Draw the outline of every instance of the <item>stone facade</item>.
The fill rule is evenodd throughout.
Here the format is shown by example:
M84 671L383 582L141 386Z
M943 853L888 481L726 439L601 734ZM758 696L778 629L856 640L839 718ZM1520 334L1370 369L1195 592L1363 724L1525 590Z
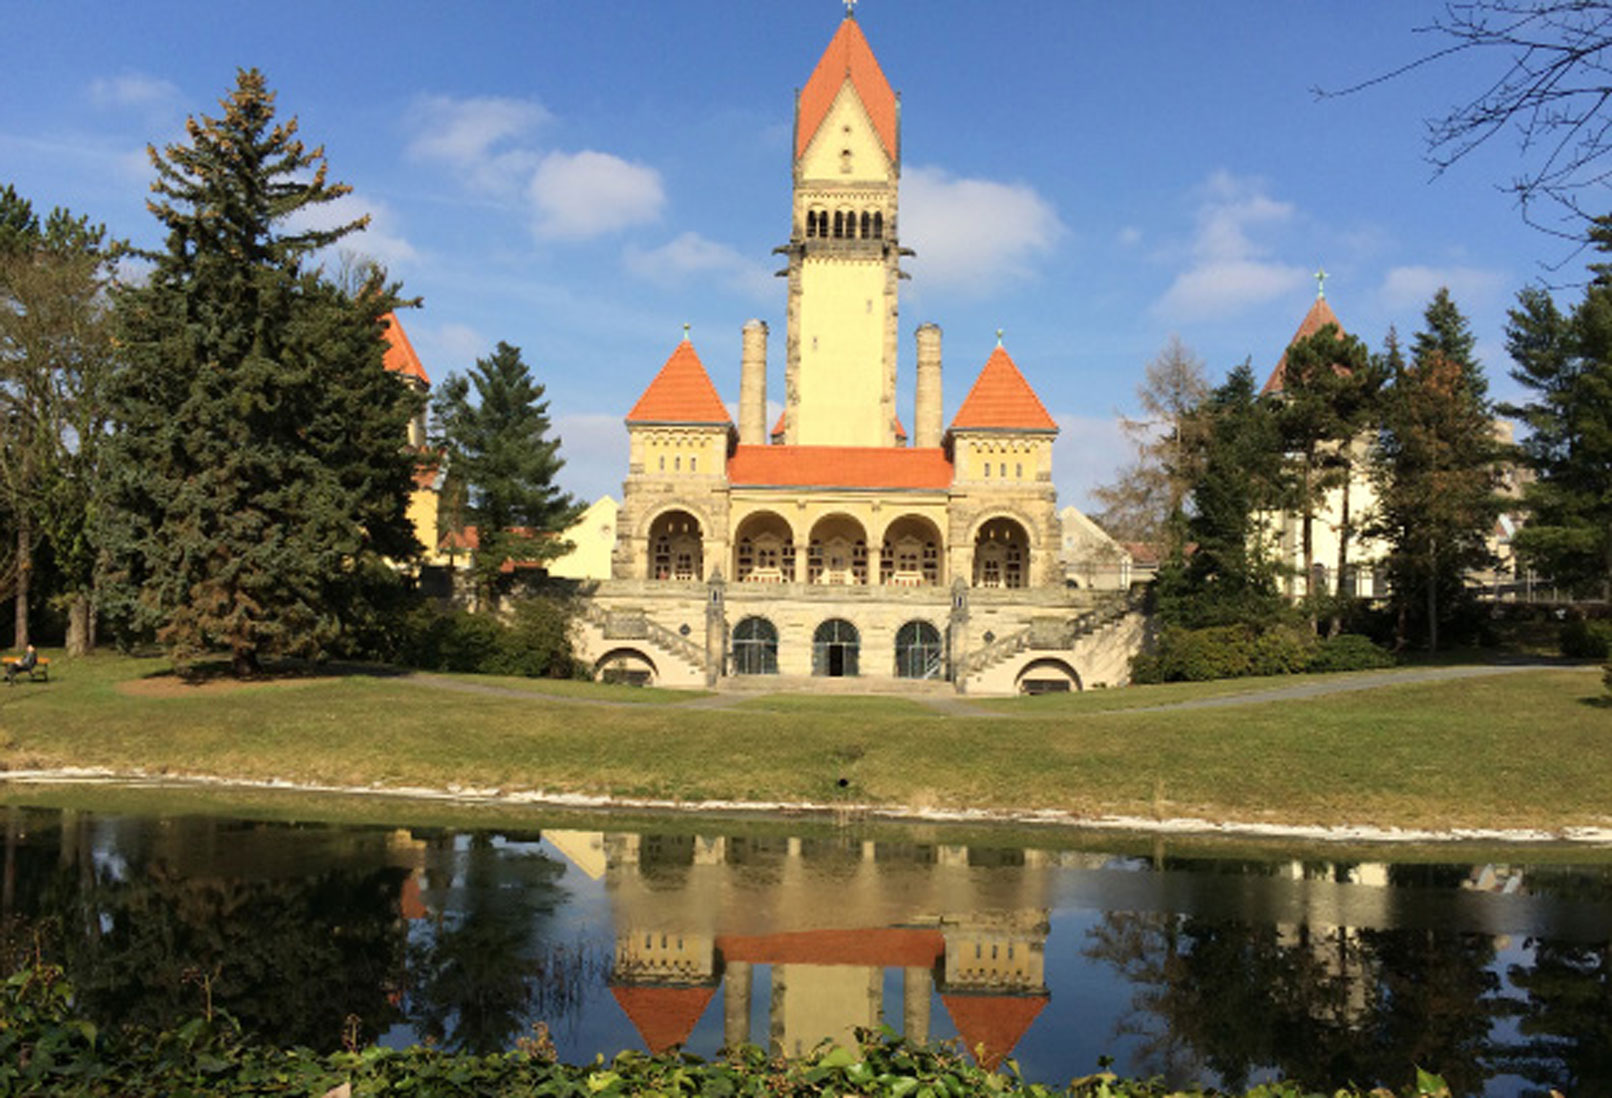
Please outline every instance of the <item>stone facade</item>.
M853 681L863 689L888 685L996 693L1120 684L1143 630L1126 590L1077 590L1065 582L1051 458L1058 427L1001 344L983 366L948 428L943 422L941 328L918 326L912 445L895 406L902 248L899 237L899 104L853 17L847 16L797 99L790 240L777 250L788 258L783 415L765 433L767 324L753 319L743 329L736 426L686 334L626 418L630 449L610 573L587 598L580 646L599 676L686 686L770 684L792 677Z

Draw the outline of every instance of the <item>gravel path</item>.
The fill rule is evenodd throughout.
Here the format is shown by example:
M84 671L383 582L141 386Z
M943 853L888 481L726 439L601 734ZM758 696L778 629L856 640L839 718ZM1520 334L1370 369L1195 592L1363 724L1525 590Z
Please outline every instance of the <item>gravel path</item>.
M1091 717L1121 713L1140 713L1213 708L1301 700L1397 685L1437 682L1542 670L1565 665L1544 661L1531 663L1450 666L1365 672L1339 678L1303 680L1292 684L1219 696L1140 707L1093 711L1080 716ZM424 672L412 672L401 677L399 681L426 688L474 695L511 698L574 706L632 710L654 709L652 704L572 697L519 688L472 682ZM1000 719L1013 714L978 706L966 697L925 695L906 698L948 718ZM684 701L666 702L668 708L679 710L726 710L767 695L755 691L717 693Z

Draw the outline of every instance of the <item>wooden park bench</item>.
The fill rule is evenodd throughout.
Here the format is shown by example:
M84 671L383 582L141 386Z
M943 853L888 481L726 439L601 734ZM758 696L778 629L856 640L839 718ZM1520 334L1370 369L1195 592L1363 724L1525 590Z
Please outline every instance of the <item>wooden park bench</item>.
M0 665L4 666L5 679L8 686L13 685L18 677L23 674L27 675L30 681L49 681L49 670L50 658L41 656L37 658L36 664L25 672L17 670L13 667L20 662L20 657L15 656L0 657Z

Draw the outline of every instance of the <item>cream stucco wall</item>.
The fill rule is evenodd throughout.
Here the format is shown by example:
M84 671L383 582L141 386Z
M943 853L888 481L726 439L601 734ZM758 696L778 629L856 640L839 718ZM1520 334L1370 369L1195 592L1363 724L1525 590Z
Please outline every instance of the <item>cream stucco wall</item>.
M619 506L613 498L607 495L594 502L560 537L572 544L571 550L551 562L548 567L549 575L559 578L585 580L601 580L610 578L612 556L616 535L616 523Z
M799 403L796 412L796 444L805 445L883 446L894 441L885 399L883 360L885 319L885 264L875 256L864 258L806 258L801 271Z

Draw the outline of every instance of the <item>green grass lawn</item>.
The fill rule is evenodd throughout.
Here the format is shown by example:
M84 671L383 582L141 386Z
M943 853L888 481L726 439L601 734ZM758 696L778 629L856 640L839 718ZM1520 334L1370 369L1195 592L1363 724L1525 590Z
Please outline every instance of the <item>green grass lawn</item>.
M163 668L155 661L101 656L53 663L51 683L0 687L0 767L91 766L356 786L462 787L581 792L692 800L714 798L1062 810L1085 815L1183 816L1306 824L1356 823L1421 827L1560 827L1612 823L1612 710L1595 702L1603 693L1598 668L1556 668L1430 684L1407 683L1307 700L1137 713L1125 709L1266 687L1252 681L1100 691L1071 698L989 702L993 717L948 716L906 699L799 696L747 698L728 709L691 708L671 691L662 703L589 707L546 695L543 684L519 684L526 697L438 689L403 677L362 673L135 697L125 691ZM567 696L616 701L623 690L563 683ZM507 686L520 681L464 677L459 682Z

